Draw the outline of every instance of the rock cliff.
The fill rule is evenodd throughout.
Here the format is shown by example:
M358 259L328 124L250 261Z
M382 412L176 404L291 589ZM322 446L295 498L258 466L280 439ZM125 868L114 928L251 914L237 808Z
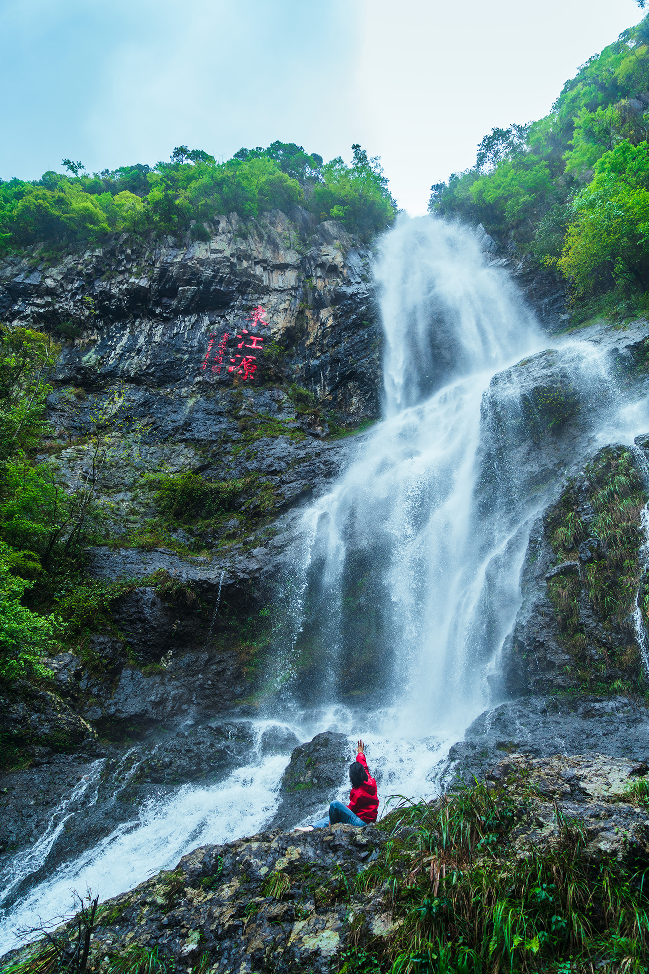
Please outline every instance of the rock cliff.
M58 458L64 484L94 483L106 543L90 551L88 575L107 584L127 577L133 585L114 601L110 626L95 626L82 658L63 660L54 665L62 698L59 714L69 705L105 733L180 716L191 708L211 715L250 695L259 666L251 640L237 638L242 620L248 620L251 638L261 631L259 611L269 602L290 553L292 523L301 504L316 495L346 461L347 447L339 435L379 416L379 333L370 282L370 255L335 224L301 225L278 211L246 226L235 216L220 220L213 239L180 247L176 241L114 240L104 247L49 264L38 250L25 258L7 258L0 268L0 314L6 323L48 330L64 342L49 404L52 438L46 448ZM193 472L208 493L212 484L235 483L226 518L178 515L163 526L151 492L162 478L171 478ZM267 319L253 383L229 371L252 308L263 305ZM65 721L50 708L50 729L23 724L20 707L5 699L4 733L51 746ZM97 430L102 439L102 458L97 462ZM216 366L216 342L224 346Z
M251 719L269 690L269 658L291 568L299 557L295 529L302 510L346 466L365 425L379 417L381 337L371 280L371 254L331 221L315 227L277 212L253 222L224 217L208 242L111 240L104 248L54 261L39 251L0 264L0 316L8 323L49 330L63 343L49 401L50 434L42 449L58 460L62 484L91 484L98 515L86 573L100 585L103 601L72 646L48 662L55 676L47 686L24 684L0 694L0 735L26 765L1 779L0 855L27 846L80 802L91 781L98 791L92 809L54 843L47 869L107 835L153 795L168 796L182 783L219 781L254 747L262 754L293 752L274 826L285 829L318 809L345 778L345 737L333 734L304 747L287 727L256 732ZM479 488L484 515L495 492L527 505L531 530L522 572L523 603L493 682L495 708L477 720L449 756L446 778L483 776L503 754L524 753L542 763L549 755L605 753L624 780L647 756L643 628L649 596L643 519L647 495L646 438L627 448L606 437L609 402L623 393L631 407L647 397L649 323L642 319L619 329L603 323L582 330L572 353L570 334L548 338L548 347L495 377L483 402ZM324 969L345 950L380 941L386 952L400 921L389 885L385 832L370 830L361 838L343 827L326 836L291 837L275 831L223 847L203 849L106 908L96 955L112 957L140 917L146 918L132 944L196 966L206 954L213 970ZM238 371L239 346L253 309L261 305L268 321L252 382ZM530 283L549 332L557 332L565 309L551 282ZM387 871L368 901L353 892L368 863L384 856ZM569 785L556 795L579 803L588 789ZM629 828L642 833L644 812L628 811ZM505 468L501 444L506 437L517 461ZM543 810L545 835L553 829L550 804ZM579 776L582 758L574 757L568 774ZM331 896L322 892L339 862Z

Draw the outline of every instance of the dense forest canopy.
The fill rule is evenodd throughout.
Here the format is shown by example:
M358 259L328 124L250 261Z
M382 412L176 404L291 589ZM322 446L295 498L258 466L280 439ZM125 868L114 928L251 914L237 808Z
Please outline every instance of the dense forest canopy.
M138 164L92 174L85 173L82 163L63 159L68 175L49 171L36 181L11 180L0 182L0 249L19 249L40 241L57 246L97 242L111 232L176 234L190 233L194 239L210 239L210 222L217 216L236 212L243 220L277 208L289 214L299 204L321 220L336 219L349 231L367 240L392 222L396 209L378 157L369 158L360 145L354 145L352 162L349 166L339 157L325 164L319 155L306 153L301 146L277 141L267 148L240 149L229 161L219 163L207 152L182 146L175 148L169 162L158 162L154 167Z
M573 301L586 314L595 309L645 307L649 275L649 17L623 33L618 40L583 64L574 78L566 82L549 115L533 123L493 129L479 144L475 167L432 187L429 210L443 215L456 216L483 225L499 242L517 253L525 253L562 273L570 283Z

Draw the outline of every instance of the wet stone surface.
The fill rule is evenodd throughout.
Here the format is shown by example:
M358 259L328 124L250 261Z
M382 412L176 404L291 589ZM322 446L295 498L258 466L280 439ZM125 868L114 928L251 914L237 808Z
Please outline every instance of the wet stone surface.
M463 741L453 746L449 754L448 782L458 773L468 782L475 775L481 778L487 768L504 753L522 753L541 758L553 755L566 755L602 753L616 759L625 759L637 764L649 760L649 709L646 704L622 696L605 699L597 696L533 696L501 705L477 718L467 730Z
M271 823L274 828L289 828L314 816L320 819L327 817L330 802L335 799L341 786L348 786L348 766L356 757L347 736L329 731L317 735L310 742L300 745L293 750L290 762L284 773L280 788L280 800L278 809Z
M183 968L201 965L212 974L229 971L266 974L277 970L324 973L339 970L344 949L362 942L388 954L404 920L395 889L405 890L413 881L412 864L417 852L393 853L414 830L393 822L361 829L339 825L307 833L268 831L227 844L205 846L182 858L174 869L165 871L103 905L91 949L91 969L101 972L116 955L125 958L137 947L158 950L158 957ZM508 836L507 855L514 858L550 853L565 846L567 830L579 831L583 859L593 864L612 860L631 867L649 862L649 812L644 801L634 798L634 787L649 774L648 764L596 754L540 757L514 753L484 769L487 786L506 794L514 823ZM366 882L363 875L378 869L374 882ZM389 842L391 864L386 869Z

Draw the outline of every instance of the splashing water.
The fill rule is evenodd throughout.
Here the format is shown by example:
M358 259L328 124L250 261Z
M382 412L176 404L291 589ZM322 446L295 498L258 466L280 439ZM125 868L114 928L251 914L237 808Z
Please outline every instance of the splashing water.
M41 868L69 818L73 815L80 802L97 782L104 763L103 758L93 763L89 771L60 803L51 816L44 833L27 852L22 853L18 861L7 870L0 872L0 906L6 901L16 887L27 877ZM90 795L89 805L95 804L97 797L97 791Z
M209 787L184 786L171 800L162 805L152 801L143 807L136 818L120 825L97 845L73 861L59 868L53 878L41 883L6 913L1 908L10 891L7 887L0 898L0 956L20 942L19 929L33 926L39 916L45 922L73 908L73 890L83 893L89 888L104 900L135 885L161 869L173 867L183 855L200 845L226 842L243 835L254 834L269 820L277 804L276 792L289 755L260 756L259 745L268 723L260 722L257 727L257 748L248 765L235 770L222 783Z
M383 239L376 269L384 334L384 421L358 440L356 459L329 492L305 512L301 528L301 553L287 587L288 623L275 655L274 720L289 726L303 742L329 727L366 740L381 799L400 793L415 798L437 795L448 748L493 700L502 648L521 603L520 576L531 525L558 490L564 470L560 453L548 460L549 472L532 469L528 460L536 448L526 429L545 420L531 410L524 370L514 365L543 348L542 335L504 269L486 263L476 234L431 218L403 219ZM102 900L132 886L202 843L226 841L256 832L270 820L277 804L279 783L290 754L264 756L257 749L248 764L214 787L184 787L171 799L147 805L132 822L121 825L93 849L59 869L0 918L0 954L15 944L13 931L27 919L59 913L72 888L97 890ZM572 462L607 442L629 443L649 426L646 403L626 403L609 375L605 351L569 339L539 358L538 369L564 376L565 410L581 411L583 429ZM220 587L211 625L219 607Z

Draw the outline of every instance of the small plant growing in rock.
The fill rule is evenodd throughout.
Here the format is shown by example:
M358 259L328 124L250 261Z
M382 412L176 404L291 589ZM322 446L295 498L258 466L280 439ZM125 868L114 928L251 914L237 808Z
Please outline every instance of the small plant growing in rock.
M138 945L129 946L123 953L114 956L109 963L106 974L165 974L170 969L160 957L158 947L150 948Z
M291 882L290 878L286 873L273 871L266 879L262 887L263 896L271 897L278 900L283 898L290 888Z

